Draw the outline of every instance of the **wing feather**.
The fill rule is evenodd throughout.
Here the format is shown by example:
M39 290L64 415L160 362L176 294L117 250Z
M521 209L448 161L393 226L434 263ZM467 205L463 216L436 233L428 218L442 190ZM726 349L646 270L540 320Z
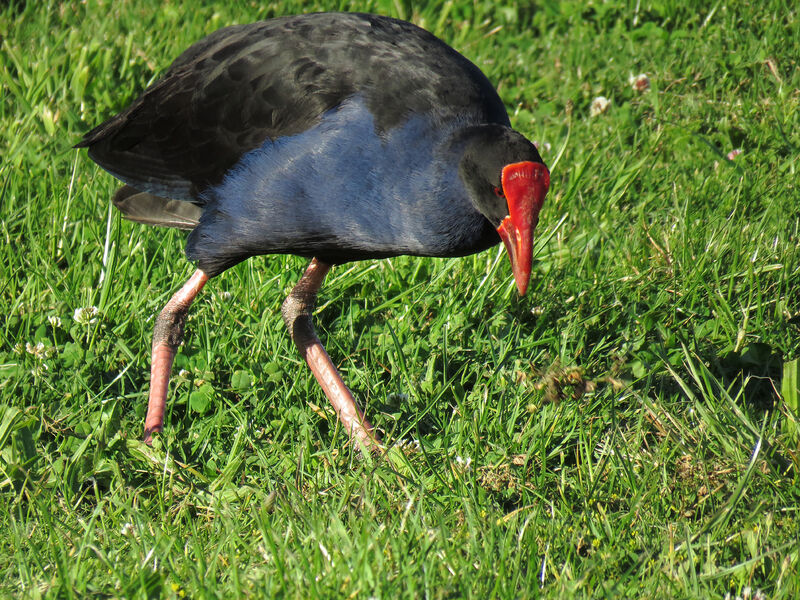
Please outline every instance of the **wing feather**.
M507 112L492 86L476 66L431 34L411 24L386 17L351 13L316 13L221 29L195 44L178 57L161 78L126 109L86 134L76 147L88 147L90 157L117 178L146 193L202 204L202 191L221 182L227 171L247 152L260 146L267 138L275 139L303 132L320 121L322 115L355 94L362 96L374 117L378 129L385 131L401 123L411 113L430 113L441 120L457 118L467 122L508 124Z

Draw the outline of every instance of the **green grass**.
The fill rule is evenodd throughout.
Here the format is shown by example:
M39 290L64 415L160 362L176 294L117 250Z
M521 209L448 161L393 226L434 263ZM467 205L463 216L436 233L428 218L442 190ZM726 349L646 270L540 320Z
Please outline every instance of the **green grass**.
M0 303L0 595L22 597L576 598L756 598L796 598L800 593L800 445L796 412L800 347L800 12L790 3L685 3L668 0L511 4L461 0L428 6L407 1L206 3L120 2L13 3L0 9ZM165 432L153 449L139 443L146 404L150 337L154 316L191 272L180 232L137 227L108 209L116 182L72 146L84 131L121 109L189 44L223 25L318 9L368 10L407 18L434 31L479 65L499 88L517 129L541 143L552 172L552 188L539 226L533 279L527 297L517 297L506 258L499 248L460 260L404 258L337 266L324 286L315 320L330 353L371 418L391 441L411 444L388 459L362 458L353 451L283 328L278 307L304 266L296 257L253 258L211 282L193 308L175 370ZM591 118L590 103L601 94L612 101L607 112ZM91 305L99 309L92 322L79 324L74 311ZM651 89L637 93L628 78L644 71Z

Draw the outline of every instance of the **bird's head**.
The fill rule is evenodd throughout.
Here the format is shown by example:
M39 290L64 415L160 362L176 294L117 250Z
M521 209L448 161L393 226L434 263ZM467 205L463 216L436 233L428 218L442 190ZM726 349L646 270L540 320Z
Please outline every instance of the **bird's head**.
M495 125L485 125L471 130L459 169L461 177L475 206L491 223L496 229L507 250L516 284L520 295L525 295L531 272L533 235L550 182L549 172L535 146L520 134L508 128Z

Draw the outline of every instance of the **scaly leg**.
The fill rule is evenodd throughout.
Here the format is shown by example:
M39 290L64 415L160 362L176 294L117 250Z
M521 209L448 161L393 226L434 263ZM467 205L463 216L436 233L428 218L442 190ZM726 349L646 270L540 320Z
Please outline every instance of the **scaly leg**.
M145 424L144 441L149 444L152 440L152 433L162 430L171 368L177 349L183 338L184 326L189 307L209 278L206 273L198 269L177 293L169 301L156 320L153 339L151 366L151 379L148 408Z
M331 265L314 258L303 275L282 305L282 314L291 337L333 406L335 411L351 438L359 440L368 450L378 451L382 449L377 435L373 427L366 419L364 414L356 404L352 394L343 381L315 332L311 317L319 290Z

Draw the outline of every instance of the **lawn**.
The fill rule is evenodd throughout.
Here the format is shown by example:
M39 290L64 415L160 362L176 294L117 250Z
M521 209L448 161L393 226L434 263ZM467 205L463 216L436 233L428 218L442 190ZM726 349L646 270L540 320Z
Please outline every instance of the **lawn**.
M800 9L787 2L684 3L673 0L497 3L481 0L421 4L406 0L165 3L161 0L50 2L4 4L0 13L0 532L0 597L266 598L800 598L800 441L798 419L800 336ZM352 448L282 325L279 305L304 268L304 259L286 256L252 258L211 281L193 307L174 372L164 432L151 448L140 443L148 390L150 341L154 317L194 268L183 256L184 233L129 224L109 207L117 182L73 146L84 132L126 106L189 44L225 25L314 10L361 10L406 18L434 32L477 64L497 86L516 129L537 142L553 178L537 234L532 281L526 297L519 297L501 247L462 259L397 258L335 266L323 288L315 320L328 350L367 413L393 446L387 457L362 457Z

